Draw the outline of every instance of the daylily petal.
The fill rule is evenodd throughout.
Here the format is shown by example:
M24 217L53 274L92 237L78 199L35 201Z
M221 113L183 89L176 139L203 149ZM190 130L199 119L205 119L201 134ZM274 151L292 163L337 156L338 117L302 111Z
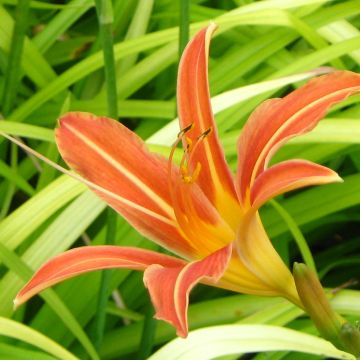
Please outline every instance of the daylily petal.
M304 160L288 160L275 165L266 170L257 177L251 189L251 204L253 208L258 208L268 200L278 195L286 192L292 190L308 186L324 184L335 182L341 182L342 180L336 172L326 167Z
M156 264L169 268L183 266L185 262L180 259L151 251L137 248L113 246L86 246L67 251L51 259L40 268L29 281L20 291L14 300L14 304L17 306L23 303L38 293L45 289L66 279L71 278L80 274L96 270L112 268L123 268L135 270L145 270L149 265Z
M188 45L183 53L179 67L177 94L178 110L181 128L183 129L193 124L193 128L186 132L184 139L184 149L190 143L194 145L194 151L192 155L191 171L200 163L201 169L197 182L205 194L214 205L223 215L233 228L238 224L238 208L232 175L225 160L224 153L219 141L210 103L207 68L210 39L216 27L215 23L210 25L198 33ZM201 136L210 131L205 137Z
M279 255L274 248L266 233L258 212L254 210L248 213L244 219L243 225L239 230L237 239L235 243L237 252L241 260L248 269L261 281L267 285L268 289L272 289L278 296L282 296L287 298L296 304L301 304L296 291L294 280L291 273Z
M187 237L193 248L196 255L193 260L205 257L217 250L220 247L225 246L233 241L235 237L235 231L227 224L214 206L209 201L196 183L186 183L179 181L178 183L174 183L172 187L173 197L173 204L177 219L181 228Z
M266 283L261 280L256 274L252 272L250 268L244 265L239 256L237 252L235 251L232 256L226 271L217 284L217 286L222 288L236 292L257 295L278 296L279 294L276 290L272 288Z
M249 191L255 180L265 169L272 155L286 141L295 136L308 132L313 129L326 112L330 106L339 102L351 95L360 91L360 75L345 71L339 71L316 78L281 99L273 99L266 101L256 109L244 127L238 143L238 155L237 190L241 201L244 205L249 199Z
M107 190L110 195L94 190L104 200L127 219L139 232L178 253L187 254L192 252L191 247L184 238L177 224L171 202L171 198L168 186L168 163L166 159L149 152L144 143L139 137L124 126L114 120L85 113L67 113L59 120L60 126L56 131L56 138L60 153L67 164L86 179Z
M225 271L231 257L232 249L232 244L229 245L215 252L204 259L190 263L184 266L180 266L176 268L171 268L161 265L153 265L147 268L144 274L144 282L150 293L151 298L156 310L155 318L167 321L176 327L178 336L186 337L188 332L187 312L190 291L198 282L205 279L209 282L216 283Z

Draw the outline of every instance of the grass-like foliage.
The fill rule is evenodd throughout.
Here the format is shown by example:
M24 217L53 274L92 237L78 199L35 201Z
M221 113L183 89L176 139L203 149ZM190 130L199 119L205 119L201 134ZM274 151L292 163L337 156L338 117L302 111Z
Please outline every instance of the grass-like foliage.
M209 61L209 79L213 110L227 161L234 172L237 166L237 139L250 113L265 99L283 97L312 77L335 69L360 72L360 0L298 0L213 0L82 0L56 1L5 0L0 3L0 132L14 137L35 151L25 152L0 134L0 359L210 359L223 356L227 359L298 359L353 358L319 337L315 325L303 311L283 298L240 294L203 285L197 286L192 293L188 319L190 334L186 340L176 339L175 330L165 322L153 320L154 310L142 281L142 273L123 269L92 272L69 280L43 292L14 311L13 298L38 268L52 257L72 248L94 245L118 245L166 252L140 234L80 182L59 172L36 156L36 152L66 168L55 143L54 129L58 127L57 119L68 111L80 111L115 118L145 140L152 151L168 156L179 131L176 103L176 79L180 55L189 39L213 21L219 26L212 40ZM311 133L293 139L274 155L272 164L289 159L306 159L329 167L341 176L344 182L297 190L267 202L259 211L267 232L284 263L291 269L294 262L303 262L319 276L334 310L355 326L360 316L360 292L358 284L360 257L360 95L354 95L330 108L325 118ZM181 149L176 149L173 155L175 163L181 159Z

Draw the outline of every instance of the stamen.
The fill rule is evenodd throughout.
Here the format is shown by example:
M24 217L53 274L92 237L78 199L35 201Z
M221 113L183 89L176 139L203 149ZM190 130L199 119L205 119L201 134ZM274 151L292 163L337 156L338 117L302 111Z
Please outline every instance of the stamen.
M193 143L192 139L186 136L185 137L186 143L186 147L184 151L187 151L185 152L190 153L193 147Z
M197 137L195 144L192 149L191 155L189 160L191 161L192 158L194 153L197 148L208 135L211 134L212 130L212 127L210 127L201 134Z
M168 161L169 178L171 179L172 177L172 165L174 154L178 144L182 141L187 132L189 132L192 128L193 130L194 125L192 122L191 124L187 126L180 131L177 136L177 139L172 146ZM192 146L192 142L190 138L186 137L187 143L187 145L185 151L187 153ZM183 162L183 158L181 161Z
M191 123L191 124L187 126L180 131L177 136L178 138L182 138L183 136L184 135L189 131L195 126L194 123Z
M197 179L200 173L201 169L201 165L198 161L195 167L195 171L194 169L191 175L189 169L193 160L194 155L196 152L196 150L202 142L212 131L212 127L210 127L197 137L195 143L191 140L188 144L187 148L185 149L185 153L181 161L180 166L183 181L188 184L190 183L194 183Z
M205 137L212 133L213 129L214 128L210 127L208 129L204 131L201 135L200 134L198 138L199 140L202 136L203 138Z
M177 146L183 139L183 138L187 132L191 130L194 126L194 125L192 122L191 124L184 128L178 133L176 141L173 143L169 157L168 162L169 177L171 180L172 176L172 165L174 154L176 150ZM187 137L186 139L188 144L186 150L190 148L192 144L192 143L191 139Z
M201 169L201 163L199 162L197 162L196 167L192 175L192 179L194 183L197 179L200 173Z
M196 165L196 167L192 174L190 175L188 171L188 167L184 165L180 167L181 175L182 175L182 179L185 183L190 184L196 182L201 170L201 164L198 162Z
M197 212L192 203L192 197L189 193L193 190L188 189L188 185L194 184L197 180L201 171L201 163L197 162L193 170L190 171L190 166L193 162L193 157L196 152L198 147L207 136L212 132L212 128L209 128L193 140L188 136L185 135L194 128L193 124L190 124L179 132L177 140L174 143L171 150L168 163L169 185L169 189L175 216L185 236L191 238L196 237L196 233L202 229L202 225L194 220L197 217L187 216L190 214L196 214ZM172 162L176 148L180 141L185 141L184 152L179 167L179 173L175 172ZM179 175L181 178L177 178Z
M182 229L187 229L188 220L184 214L183 209L182 193L179 187L179 182L177 178L178 174L176 170L175 174L174 172L173 159L177 146L183 139L186 133L192 129L193 129L194 125L190 124L179 132L176 140L172 146L168 161L168 185L174 211L175 216L182 232ZM183 164L191 146L191 140L187 139L188 143L186 148L184 151L184 155L181 161L180 168L180 173L182 172L181 168L185 166ZM185 233L183 233L185 237L189 236Z

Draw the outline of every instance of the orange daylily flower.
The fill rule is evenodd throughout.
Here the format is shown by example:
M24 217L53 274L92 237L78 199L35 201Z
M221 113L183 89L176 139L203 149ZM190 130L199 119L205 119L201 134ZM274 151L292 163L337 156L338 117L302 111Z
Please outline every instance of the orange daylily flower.
M68 113L61 118L56 134L57 144L65 162L86 180L92 189L141 233L180 257L175 257L137 248L113 246L94 246L77 248L56 256L40 268L15 298L15 303L19 305L42 290L63 280L88 271L109 268L126 268L144 271L144 281L156 310L156 317L175 325L178 336L186 336L188 331L187 316L189 291L200 282L243 293L284 297L302 307L291 273L273 247L260 220L258 209L268 200L287 191L307 186L342 181L335 172L325 167L303 160L290 160L268 167L269 161L278 148L292 137L305 133L314 128L330 106L360 90L360 76L350 72L340 71L319 77L281 99L267 100L256 109L242 131L238 144L238 169L235 178L227 165L219 140L210 104L207 69L210 39L216 25L212 24L197 34L184 51L179 68L177 95L181 131L178 140L174 145L169 160L149 152L144 143L138 136L116 121L86 113ZM185 150L180 166L175 165L172 160L176 145L182 141Z

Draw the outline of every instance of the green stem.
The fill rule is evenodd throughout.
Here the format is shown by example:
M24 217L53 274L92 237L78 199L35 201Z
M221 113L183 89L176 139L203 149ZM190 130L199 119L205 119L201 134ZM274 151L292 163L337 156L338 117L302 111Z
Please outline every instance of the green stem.
M97 351L99 350L102 344L105 329L106 321L106 316L108 300L109 292L110 294L111 276L112 270L103 270L101 277L99 293L97 305L97 309L94 321L94 345ZM107 208L107 229L106 234L105 243L109 245L113 243L114 238L116 230L116 219L117 215L111 208Z
M179 28L179 57L180 59L183 52L183 51L187 44L189 40L189 0L179 0L180 11Z
M139 349L137 357L137 360L146 360L151 353L154 344L155 334L157 322L154 318L154 309L150 301L147 306L147 309L144 321Z
M13 182L9 181L7 187L7 189L5 199L2 207L0 213L0 220L4 218L5 218L8 213L11 206L12 200L16 190L16 186ZM10 150L11 152L11 167L15 172L16 174L18 163L18 148L15 144L11 144Z
M21 67L21 63L24 41L28 23L28 16L30 4L30 0L19 0L15 12L15 20L12 35L10 48L5 75L2 97L2 113L6 116L11 112L16 99L19 81L20 81ZM15 195L16 188L13 183L9 183L4 205L1 211L0 218L6 216L11 204L14 193ZM12 168L16 171L17 165L17 148L12 145L11 148L11 160Z
M4 90L2 96L2 110L4 115L7 116L11 111L16 98L21 71L21 62L24 42L28 21L28 16L30 0L19 0L17 4L15 15L15 19L11 42L11 43L4 83Z
M113 36L112 32L113 18L112 4L111 0L97 0L95 1L99 25L99 29L103 52L105 77L107 97L107 110L108 116L116 119L118 116L116 79L115 62L113 48ZM98 301L97 311L95 319L95 346L98 350L102 343L106 320L106 313L107 301L109 293L111 277L111 270L106 270L102 272L100 289ZM114 240L116 231L116 214L112 209L108 209L107 216L107 229L105 243L108 244L112 244Z
M302 257L306 265L315 273L317 273L315 263L312 254L304 236L294 220L291 216L279 203L274 200L272 200L269 202L282 218L286 223L298 247Z
M112 4L111 0L95 0L99 23L100 38L101 38L104 61L105 80L106 82L107 99L108 115L113 118L118 118L117 97L116 75L115 64L115 60L113 46L113 33L112 35L113 19Z

